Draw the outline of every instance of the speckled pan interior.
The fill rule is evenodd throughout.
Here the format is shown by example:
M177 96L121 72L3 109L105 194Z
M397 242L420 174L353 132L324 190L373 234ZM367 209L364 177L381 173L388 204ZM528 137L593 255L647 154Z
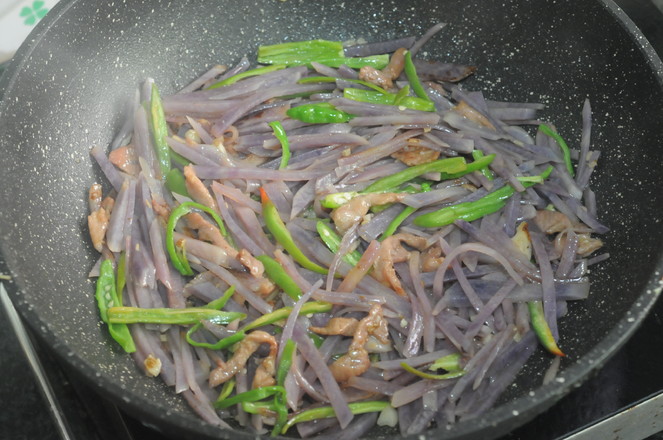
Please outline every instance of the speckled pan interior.
M593 180L603 221L612 228L605 238L611 258L592 271L592 292L588 301L570 306L570 314L561 321L562 346L568 354L557 381L541 387L541 372L550 358L538 353L498 406L479 420L460 423L450 430L428 432L430 438L492 438L520 425L551 405L597 367L629 337L651 307L660 291L663 241L663 99L661 62L631 22L610 1L480 0L337 1L271 0L233 1L138 1L90 2L63 0L40 24L22 48L0 84L5 91L0 110L0 148L2 163L0 190L0 245L14 278L11 294L31 327L69 366L103 393L171 436L254 438L246 432L219 432L199 420L161 381L145 378L109 338L100 324L93 297L93 285L86 277L96 258L86 237L86 190L100 176L87 151L94 145L106 146L121 123L123 103L143 78L153 76L164 94L177 89L215 63L232 64L244 54L252 54L258 44L311 38L376 40L419 34L440 20L450 24L424 48L426 57L478 65L477 75L465 83L466 89L482 89L490 99L545 102L544 118L554 121L572 146L579 143L581 102L589 96L594 110L593 149L602 149L600 164ZM374 437L395 437L393 433L374 431Z

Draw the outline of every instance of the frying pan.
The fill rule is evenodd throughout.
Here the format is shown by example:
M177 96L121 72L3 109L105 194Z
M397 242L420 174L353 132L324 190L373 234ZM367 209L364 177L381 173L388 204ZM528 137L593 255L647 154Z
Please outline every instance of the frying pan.
M561 343L566 355L557 380L542 387L541 374L550 360L540 349L496 407L478 419L459 423L451 429L427 432L429 438L496 438L542 412L589 375L629 338L656 300L661 289L663 265L663 190L663 64L633 24L610 0L553 1L507 0L501 2L400 0L374 2L274 0L230 1L153 1L93 2L62 0L38 26L18 52L0 85L5 90L0 110L0 150L2 154L2 182L0 192L0 245L17 287L11 294L25 320L71 370L113 401L170 436L204 438L254 438L249 432L221 432L199 420L176 395L159 381L144 377L110 338L99 321L88 273L96 259L86 234L87 187L102 177L87 153L93 145L107 145L123 120L122 105L144 78L152 75L164 94L176 90L215 63L233 63L262 43L317 38L344 40L362 37L370 41L420 34L441 20L450 25L424 48L429 58L478 65L478 72L464 84L468 90L482 90L491 99L545 102L544 116L553 121L573 146L579 144L580 108L585 97L591 98L594 118L592 148L603 151L593 182L602 219L612 230L604 238L612 258L592 269L592 291L588 300L570 305L569 315L561 320ZM374 430L371 435L397 437L393 432Z

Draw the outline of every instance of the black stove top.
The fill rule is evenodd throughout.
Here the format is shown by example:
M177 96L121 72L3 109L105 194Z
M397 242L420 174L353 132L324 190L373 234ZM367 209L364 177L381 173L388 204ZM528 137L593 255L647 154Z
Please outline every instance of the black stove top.
M577 389L573 391L545 413L499 440L558 439L581 427L594 422L663 389L663 376L660 372L661 352L652 347L663 347L663 302L659 301L652 312L630 341L602 368ZM32 374L17 342L16 336L10 328L4 315L0 312L0 371L2 375L0 382L0 439L27 439L56 440L60 437ZM161 434L145 426L96 394L84 385L66 375L46 349L37 345L38 352L74 438L94 440L129 440L134 439L155 440L164 438ZM659 53L663 57L663 0L616 0L641 30ZM4 263L0 258L0 273L7 273ZM663 432L649 438L663 440Z

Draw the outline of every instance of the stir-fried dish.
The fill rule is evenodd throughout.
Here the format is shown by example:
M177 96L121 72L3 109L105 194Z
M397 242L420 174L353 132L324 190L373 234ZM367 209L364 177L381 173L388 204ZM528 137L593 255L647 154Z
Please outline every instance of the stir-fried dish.
M595 197L588 184L600 153L590 149L591 115L589 100L582 107L580 140L569 147L548 117L543 104L499 101L458 85L475 67L418 59L419 50L441 25L421 37L347 46L326 39L259 46L256 67L243 58L235 67L216 66L173 95L161 96L155 83L148 79L129 103L126 122L106 152L97 146L91 150L108 183L92 185L89 192L89 234L101 258L90 274L97 279L96 300L110 334L148 376L159 377L185 399L202 419L221 428L242 426L258 434L357 438L376 425L396 427L405 436L475 417L491 407L540 344L552 361L545 377L553 377L564 354L564 332L558 329L558 319L567 313L567 303L589 295L588 267L607 258L596 235L608 231L597 219Z

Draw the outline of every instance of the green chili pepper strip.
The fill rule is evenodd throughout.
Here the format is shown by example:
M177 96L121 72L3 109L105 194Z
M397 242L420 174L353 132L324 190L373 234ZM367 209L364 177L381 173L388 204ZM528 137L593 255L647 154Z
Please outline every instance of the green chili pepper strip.
M293 361L293 357L296 351L297 345L295 342L290 339L288 339L285 344L281 356L281 361L277 369L276 376L277 385L283 385L285 381L287 375L292 365Z
M306 104L301 105L288 109L286 113L290 118L309 123L341 123L348 122L354 115L348 113L338 109L329 103L321 102L320 103Z
M326 418L331 418L336 416L334 409L330 406L325 406L299 412L290 418L281 431L281 434L285 434L289 428L298 423L303 422ZM385 401L368 401L366 402L359 402L349 403L348 406L351 412L356 415L361 414L381 411L390 405L390 403Z
M397 106L402 104L401 103L407 98L409 94L411 89L409 85L406 85L400 89L395 95L393 105Z
M222 401L226 399L232 392L234 388L236 381L234 377L232 377L232 378L223 384L220 394L217 400L218 401Z
M245 336L245 332L240 330L232 335L219 340L215 343L211 344L212 343L199 342L192 340L192 334L199 329L202 325L201 323L197 323L188 330L185 336L187 341L190 345L205 348L212 350L222 350L235 344L236 343L241 341Z
M169 154L172 161L178 164L182 167L186 166L192 163L192 162L183 156L171 149Z
M435 106L433 102L418 97L408 96L403 96L404 92L402 94L382 93L371 90L367 90L354 88L344 88L343 97L356 101L385 105L399 105L397 106L423 111L435 111Z
M308 336L313 342L316 347L316 348L320 348L325 340L323 337L315 333L311 332L307 332Z
M151 126L158 160L162 176L164 179L170 169L170 150L166 140L168 133L168 129L161 99L157 86L152 83L150 108L151 118Z
M442 357L436 360L434 363L429 366L429 370L435 371L439 369L442 369L449 372L461 370L460 362L461 360L461 355L458 353L454 353Z
M402 223L409 216L416 211L416 208L410 207L411 206L406 206L390 223L379 238L379 241L382 241L390 236L394 234L394 233Z
M188 191L186 187L185 178L181 171L176 168L172 168L166 175L166 186L171 192L190 197Z
M287 374L289 372L293 362L293 358L296 351L296 343L288 338L285 344L281 355L281 359L276 372L276 379L277 385L284 386ZM285 392L281 394L275 394L273 407L277 414L276 422L272 431L272 436L277 436L287 421L288 412L285 400Z
M494 180L494 175L492 171L486 166L487 167L482 167L479 171L489 180ZM473 150L471 154L475 162L474 163L483 159L486 157L482 151L480 150ZM494 158L494 155L490 155L493 156Z
M378 69L384 68L389 63L389 56L385 54L363 57L343 57L343 46L341 42L322 40L306 40L308 41L290 42L273 45L260 46L258 49L258 63L263 64L278 64L295 65L308 64L315 61L328 66L335 67L339 67L344 64L352 68L359 68L368 65L372 66Z
M316 223L316 229L322 240L332 253L338 253L342 239L326 222L321 220ZM361 253L357 249L342 256L342 259L352 266L356 265L361 257Z
M292 307L284 307L264 315L240 329L234 334L220 340L216 343L211 345L207 348L218 350L224 349L242 340L248 331L252 330L259 327L272 324L287 319L292 310ZM332 307L330 303L315 301L304 304L300 310L300 314L305 315L315 313L322 313L330 311Z
M229 312L199 307L179 309L163 308L112 307L107 310L109 323L123 323L125 324L134 323L174 324L183 325L195 324L203 320L208 320L218 324L227 324L237 319L244 319L247 315L236 312Z
M256 402L272 396L277 393L285 393L284 387L276 385L274 386L266 386L250 390L225 399L219 399L214 403L214 407L218 409L223 409L244 402Z
M123 294L124 288L126 284L126 251L122 251L118 260L117 265L116 287L117 305L123 305Z
M440 209L440 210L418 216L414 220L415 225L429 228L432 227L441 227L452 223L457 220L461 220L472 221L498 211L505 205L505 201L516 192L512 187L507 185L491 193L476 201L461 203Z
M430 172L457 173L465 171L468 166L463 157L453 157L451 158L441 159L426 163L409 167L390 176L384 177L378 180L363 190L362 193L379 192L383 192L391 188L397 187L417 177Z
M173 236L175 227L180 218L196 209L204 211L214 219L222 235L228 237L223 221L217 213L208 207L198 203L192 202L184 202L174 209L171 213L168 220L166 232L166 246L173 265L182 275L192 275L194 271L189 267L187 259L178 253Z
M339 78L323 76L313 76L309 77L303 78L296 82L300 84L318 83L319 82L324 83L329 82L344 81L362 85L383 94L387 94L388 92L382 88L372 83L365 81L356 79L346 78Z
M425 100L431 101L424 88L417 74L415 66L412 60L412 56L410 51L407 51L405 55L404 71L414 93L419 97Z
M108 323L108 318L107 311L109 306L115 305L114 300L116 295L114 291L115 287L115 277L112 262L107 259L100 264L100 273L96 283L96 298L101 318L104 322Z
M227 289L221 297L210 302L202 308L207 308L217 310L221 310L225 305L230 298L234 295L235 291L235 286L233 285Z
M392 93L383 93L350 87L344 89L344 97L355 101L386 105L394 105L396 95Z
M295 62L295 60L307 59L308 60L318 57L339 57L343 56L343 47L342 42L317 39L315 40L309 40L292 42L288 42L271 45L263 45L258 47L258 63L262 64L266 64Z
M255 257L263 264L267 277L277 285L291 298L296 301L300 298L303 292L277 261L267 255L263 255Z
M260 188L263 217L267 228L277 241L292 257L296 261L305 268L321 274L327 274L328 270L310 260L297 246L282 220L275 206L271 201L263 188Z
M552 130L552 128L545 124L541 124L538 128L539 130L548 136L552 137L556 141L560 147L562 151L564 161L567 169L570 175L574 178L574 171L573 166L571 160L569 147L564 140L559 134Z
M463 376L466 372L463 370L458 370L439 375L437 374L432 374L420 371L404 362L402 362L401 367L405 370L420 377L427 379L436 380L444 380L456 378Z
M346 192L334 193L326 195L325 197L321 199L321 205L326 208L330 209L334 209L339 207L361 194L355 191L350 192Z
M255 414L264 415L278 411L277 406L272 402L241 402L242 409L246 412L251 414ZM287 419L287 407L286 410L285 416ZM279 396L278 392L275 396Z
M286 319L290 314L293 308L288 306L289 307L284 307L264 315L245 326L242 330L246 332L250 330ZM300 310L300 315L306 315L314 313L322 313L330 311L332 308L332 304L320 301L312 301L304 304L303 305Z
M545 318L543 307L541 301L529 301L527 304L533 329L543 347L551 353L557 356L565 356L565 355L558 346L553 336L550 328Z
M221 297L217 299L212 301L206 305L201 308L204 308L218 310L222 309L235 292L235 286L230 286L224 293ZM212 349L217 349L216 344L212 344L204 342L200 342L193 340L192 336L195 332L199 330L202 325L202 322L198 322L189 329L186 333L185 338L190 345L200 347Z
M414 220L414 225L425 227L441 227L452 223L457 220L473 221L486 215L496 212L506 204L506 200L515 193L515 189L509 185L505 186L475 201L462 203L445 207L436 211L418 216ZM536 178L537 182L547 178L553 167L549 167L546 171ZM533 186L536 182L532 181L526 181L522 184L526 187Z
M464 171L455 173L448 173L442 172L440 178L442 180L450 180L459 178L468 174L475 171L480 171L487 168L491 164L494 159L496 155L492 153L491 155L485 156L472 162L467 164L467 167Z
M389 54L378 54L380 55L375 55L363 57L334 57L313 59L308 62L314 61L327 66L337 68L344 65L354 69L359 69L362 67L369 66L379 70L385 68L389 62Z
M283 169L287 167L291 156L289 145L289 141L285 130L282 125L280 121L273 121L268 124L272 129L276 138L278 139L281 145L282 149L282 154L279 169Z
M416 211L416 208L410 206L406 206L389 224L382 234L378 240L382 241L395 233L398 228L410 215ZM421 185L421 192L426 192L430 191L430 184L426 183Z
M96 291L95 295L101 318L108 326L109 332L115 341L119 343L124 350L129 353L135 352L136 348L131 334L127 325L111 322L109 318L109 311L115 306L121 304L116 291L116 283L114 269L111 261L107 259L102 262L100 269L100 274L96 283Z
M257 76L267 73L284 69L287 66L278 64L272 64L274 65L265 66L245 71L210 85L207 89L213 89L233 84L240 80L250 77Z

